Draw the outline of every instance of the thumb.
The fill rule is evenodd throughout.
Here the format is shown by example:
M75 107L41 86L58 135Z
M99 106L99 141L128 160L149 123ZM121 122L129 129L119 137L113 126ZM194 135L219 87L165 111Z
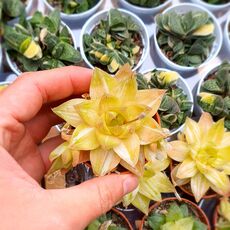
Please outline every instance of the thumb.
M56 193L54 197L58 197L57 203L58 207L57 207L65 222L70 224L72 229L83 229L92 221L101 215L105 213L111 209L124 195L132 191L137 187L138 183L137 177L131 174L124 174L120 175L112 174L107 176L95 178L91 180L85 182L77 186L73 187L63 190L57 190L49 191Z

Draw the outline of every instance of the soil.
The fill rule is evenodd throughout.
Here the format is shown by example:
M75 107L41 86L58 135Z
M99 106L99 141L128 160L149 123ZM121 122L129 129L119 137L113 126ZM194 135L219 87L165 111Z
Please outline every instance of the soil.
M130 229L128 224L127 223L124 219L125 218L123 218L112 210L113 211L108 212L109 215L111 215L112 222L118 226L118 227L122 227L128 229Z

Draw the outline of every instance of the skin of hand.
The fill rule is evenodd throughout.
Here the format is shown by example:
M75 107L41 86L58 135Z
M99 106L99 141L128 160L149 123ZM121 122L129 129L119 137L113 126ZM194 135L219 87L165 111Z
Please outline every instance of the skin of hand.
M51 112L51 108L59 104L62 100L74 95L78 96L88 91L92 70L71 66L53 70L22 74L15 82L6 89L0 93L0 194L0 207L1 225L0 229L9 230L48 230L52 229L59 230L72 230L83 229L93 220L110 209L116 203L120 200L122 196L132 191L137 186L138 182L137 178L131 174L119 175L111 175L93 179L71 188L54 190L45 190L38 184L50 166L48 155L61 141L61 137L54 137L42 143L43 138L47 135L51 127L60 122L59 118Z

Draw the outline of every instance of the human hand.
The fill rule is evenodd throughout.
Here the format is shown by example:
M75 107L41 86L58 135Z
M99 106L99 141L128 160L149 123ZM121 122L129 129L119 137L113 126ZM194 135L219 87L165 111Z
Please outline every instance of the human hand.
M122 196L131 191L137 186L137 177L130 175L111 175L91 180L74 187L66 189L52 190L45 190L40 187L39 183L42 178L50 166L48 158L49 153L61 142L61 137L56 137L52 138L43 143L40 143L47 134L52 126L60 122L59 118L51 112L51 108L61 100L69 97L73 95L80 95L88 91L92 72L90 70L78 67L64 67L64 68L33 73L25 73L0 94L0 157L0 204L1 228L5 230L15 229L20 230L50 229L61 230L82 229L88 225L88 223L110 209Z

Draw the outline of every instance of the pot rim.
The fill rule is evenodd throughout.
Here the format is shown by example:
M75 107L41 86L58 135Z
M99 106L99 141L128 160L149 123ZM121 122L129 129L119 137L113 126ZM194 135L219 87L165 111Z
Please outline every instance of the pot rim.
M202 209L197 205L191 201L187 199L183 198L181 198L181 203L182 202L190 205L196 209L198 213L198 216L200 220L201 221L207 225L207 230L209 230L211 229L209 221L206 215ZM150 206L148 214L154 209L160 205L161 203L169 201L180 201L175 197L168 197L170 198L166 198L159 202L154 203L152 206ZM147 215L144 215L141 221L141 223L139 229L139 230L143 230L144 222L147 217Z
M189 7L195 8L199 11L203 11L207 13L212 19L215 26L216 31L215 35L218 35L217 38L219 37L220 42L216 45L217 47L214 53L211 56L211 52L209 55L203 63L202 63L198 66L183 66L176 63L175 63L167 58L163 53L159 45L157 40L158 28L157 24L155 24L155 29L154 38L155 48L163 62L171 68L175 69L179 71L192 71L197 70L197 69L209 64L218 54L219 53L223 43L223 35L221 27L217 19L213 13L205 8L203 6L191 3L179 3L181 4L176 4L169 7L162 12L162 14L168 13L169 11L184 7L191 8ZM214 44L213 43L211 50L212 52L214 45Z
M211 10L221 10L225 8L230 6L230 1L229 3L213 4L206 2L202 0L193 0L193 2L197 2L195 3L202 5L200 6L206 7Z
M138 16L131 12L120 8L115 8L118 10L123 14L129 16L135 20L143 31L144 32L139 32L142 38L143 46L143 52L141 57L139 61L136 66L133 67L132 70L133 71L137 70L143 64L146 59L149 52L150 41L148 32L146 27L144 23ZM80 35L80 49L81 55L85 63L92 69L94 69L95 68L88 59L85 53L84 48L84 44L83 37L87 32L87 28L92 24L94 24L94 28L90 27L91 32L99 22L100 20L99 21L100 16L104 16L104 18L107 18L108 14L108 13L112 8L110 9L106 9L98 12L86 21L82 28ZM96 23L92 23L95 21L96 21Z

